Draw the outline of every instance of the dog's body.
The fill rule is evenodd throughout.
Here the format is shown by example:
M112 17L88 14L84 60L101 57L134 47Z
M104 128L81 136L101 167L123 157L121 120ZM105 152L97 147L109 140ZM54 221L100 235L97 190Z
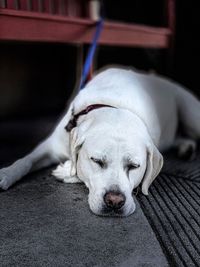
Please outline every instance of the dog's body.
M84 182L89 189L89 206L94 213L102 215L109 214L119 214L123 216L129 215L134 211L135 207L131 194L133 189L142 182L142 192L147 195L150 184L162 169L163 160L159 150L167 149L176 143L180 145L180 151L184 152L188 146L196 146L193 141L180 140L176 142L176 135L179 119L183 125L188 137L195 139L200 138L200 102L190 93L177 84L168 80L152 74L140 73L119 68L111 68L102 72L92 79L78 95L71 104L66 114L55 129L53 133L30 154L6 168L0 169L0 188L7 189L27 173L56 163L64 162L52 173L59 179L65 182Z

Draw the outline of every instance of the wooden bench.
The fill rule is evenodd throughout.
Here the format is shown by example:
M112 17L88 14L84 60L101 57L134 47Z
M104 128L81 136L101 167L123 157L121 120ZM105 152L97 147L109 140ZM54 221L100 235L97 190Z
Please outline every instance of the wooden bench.
M83 17L83 1L86 7L89 5L88 1L73 0L73 1L55 1L48 0L44 1L43 9L38 3L42 1L32 0L33 1L24 0L19 1L9 0L4 0L5 5L1 4L0 11L0 40L13 41L49 42L80 43L89 43L91 40L95 24L88 16ZM168 23L168 27L154 27L113 22L105 22L105 27L100 39L100 44L116 46L131 46L164 48L169 48L170 41L173 37L174 31L174 0L168 0L167 11ZM52 3L54 3L54 8L52 8Z
M0 41L8 41L43 42L81 44L87 44L91 42L95 27L95 21L91 19L88 11L91 1L85 0L68 0L64 1L60 0L45 0L41 1L37 0L4 0L0 2ZM105 21L104 28L100 38L99 43L103 45L153 48L166 49L169 53L169 58L172 58L173 52L173 41L175 29L175 0L166 0L164 1L166 12L166 27L155 27L143 25L114 22Z

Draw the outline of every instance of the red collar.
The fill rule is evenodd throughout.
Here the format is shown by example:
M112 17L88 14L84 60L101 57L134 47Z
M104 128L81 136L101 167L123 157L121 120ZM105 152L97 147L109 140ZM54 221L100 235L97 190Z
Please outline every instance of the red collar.
M89 113L91 111L95 109L97 109L105 107L116 108L114 107L109 105L101 104L92 104L94 105L87 106L87 108L85 109L73 116L74 117L70 120L65 128L69 133L75 126L76 128L78 117L79 119L79 116L85 115Z

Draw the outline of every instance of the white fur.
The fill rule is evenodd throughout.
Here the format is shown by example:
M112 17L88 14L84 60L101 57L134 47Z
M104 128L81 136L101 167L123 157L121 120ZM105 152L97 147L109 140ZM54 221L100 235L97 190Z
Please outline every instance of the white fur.
M169 80L156 75L148 74L120 68L110 68L100 73L89 82L84 89L79 93L71 104L66 114L57 126L51 136L36 148L33 152L9 166L0 170L0 188L7 189L27 173L55 163L61 163L53 173L60 181L72 183L82 181L89 189L89 204L92 211L97 214L102 215L105 204L103 198L105 193L110 190L116 189L125 195L126 201L122 209L121 216L127 216L135 210L135 206L132 196L132 190L142 182L142 192L148 195L148 188L162 168L163 160L159 150L167 149L175 143L178 119L181 120L189 137L200 138L200 103L194 96L179 85ZM70 132L66 132L65 127L71 118L91 104L104 104L113 106L116 108L105 107L91 111L86 115L80 116L76 127ZM90 158L104 159L107 168L102 168ZM141 166L135 169L127 170L127 164L129 160Z
M56 178L58 180L65 183L81 183L81 180L76 176L70 176L70 172L72 167L72 162L69 160L67 160L64 164L62 163L57 166L57 167L52 173Z

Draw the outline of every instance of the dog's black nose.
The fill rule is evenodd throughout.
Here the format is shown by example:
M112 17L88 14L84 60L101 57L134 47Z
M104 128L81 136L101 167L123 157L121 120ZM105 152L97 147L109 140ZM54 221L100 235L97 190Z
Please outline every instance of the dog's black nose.
M119 210L125 203L125 196L121 193L117 191L118 192L112 191L107 192L104 196L104 201L106 205L106 207L114 210Z

